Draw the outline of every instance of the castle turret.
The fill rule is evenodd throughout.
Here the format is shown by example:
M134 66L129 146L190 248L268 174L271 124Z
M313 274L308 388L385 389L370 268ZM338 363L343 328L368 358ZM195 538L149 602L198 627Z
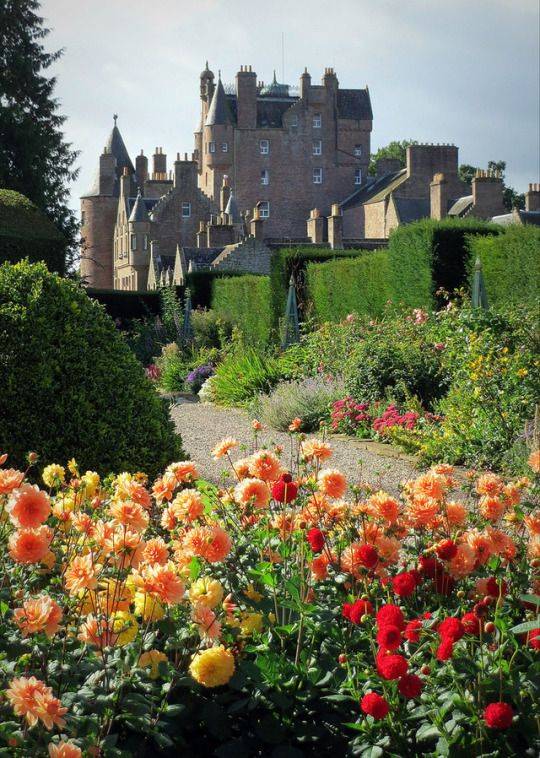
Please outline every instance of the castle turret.
M256 128L257 122L257 73L252 71L251 66L242 66L236 76L237 114L237 120L238 128L245 128L252 129Z
M232 164L233 148L233 120L221 79L219 77L207 115L203 132L203 150L202 165L204 177L202 186L211 197L217 199L221 188L223 174L228 174Z
M113 288L113 240L120 189L120 178L126 169L129 180L133 183L134 168L119 130L116 124L117 118L115 114L113 128L99 160L99 168L94 185L89 192L81 197L81 250L80 273L83 280L88 286L99 288Z

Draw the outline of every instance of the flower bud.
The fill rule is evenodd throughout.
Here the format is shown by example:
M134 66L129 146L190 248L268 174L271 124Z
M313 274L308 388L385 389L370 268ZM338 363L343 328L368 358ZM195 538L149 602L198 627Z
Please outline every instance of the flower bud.
M431 669L428 665L424 664L421 668L420 670L422 674L427 676L431 673Z
M27 459L29 463L29 464L33 465L34 464L39 460L39 455L35 452L29 452L27 455Z
M338 656L338 660L339 664L343 665L344 664L347 662L347 656L343 653Z
M466 594L464 590L459 590L456 594L459 599L461 599L465 598Z
M484 632L487 634L492 634L495 630L496 628L494 623L492 622L487 622L484 626Z

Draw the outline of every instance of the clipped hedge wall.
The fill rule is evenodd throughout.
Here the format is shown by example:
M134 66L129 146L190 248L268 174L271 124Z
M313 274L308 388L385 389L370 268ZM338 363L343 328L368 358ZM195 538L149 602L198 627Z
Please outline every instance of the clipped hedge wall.
M24 466L24 455L31 450L37 451L43 465L52 462L64 463L74 456L83 470L92 469L102 473L143 470L152 478L170 463L182 456L180 438L176 435L165 404L145 376L143 368L100 305L89 297L80 285L49 272L43 263L33 264L24 261L15 265L5 264L0 267L0 440L0 450L8 452L12 466Z
M524 304L537 307L540 297L540 227L513 224L505 229L504 233L497 236L482 237L472 236L466 240L470 254L470 267L471 285L475 259L479 257L482 262L482 266L489 304L495 307Z
M281 249L273 253L271 263L270 282L274 315L276 325L284 314L290 277L294 273L296 285L299 311L302 319L309 305L306 287L306 278L305 274L308 263L323 262L340 258L352 258L366 251L350 249L346 250L333 250L328 248L298 247Z
M469 259L468 236L473 235L496 235L502 230L494 224L476 219L456 219L448 218L441 221L426 219L398 227L390 235L388 252L389 256L390 283L393 299L407 306L431 308L437 305L436 291L440 288L450 291L468 285L469 273Z
M0 189L0 263L7 262L15 263L26 258L33 262L43 261L50 270L63 274L65 270L66 240L53 223L25 196L12 190Z
M212 308L220 314L229 318L242 332L250 344L268 344L274 335L274 318L269 277L260 275L244 275L242 276L223 278L215 280L213 284Z
M142 319L161 314L161 303L159 291L152 291L140 292L86 288L87 295L103 305L108 315L115 320L126 321L134 319ZM177 287L177 294L180 298L183 293L183 288Z
M340 321L349 313L354 312L370 316L377 316L383 313L385 304L391 295L388 250L379 250L372 252L367 252L357 258L338 259L322 263L308 263L307 268L307 291L312 310L312 314L319 323L327 321Z

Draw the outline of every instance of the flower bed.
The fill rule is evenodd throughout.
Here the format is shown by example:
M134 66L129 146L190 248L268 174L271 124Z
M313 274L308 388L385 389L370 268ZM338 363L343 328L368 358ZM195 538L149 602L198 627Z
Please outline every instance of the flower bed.
M538 489L539 453L531 455L530 479L505 480L493 473L471 478L458 500L451 466L439 465L405 484L399 497L347 480L331 463L331 445L293 432L288 452L254 449L240 458L236 440L224 439L212 454L231 468L230 486L219 489L199 479L195 462L174 463L150 486L143 474L100 477L94 472L79 472L76 462L49 466L41 473L41 488L27 482L37 474L32 453L28 472L0 468L0 534L3 558L0 603L0 748L13 756L130 756L186 754L296 756L329 754L380 755L531 755L538 738L538 691L540 524Z

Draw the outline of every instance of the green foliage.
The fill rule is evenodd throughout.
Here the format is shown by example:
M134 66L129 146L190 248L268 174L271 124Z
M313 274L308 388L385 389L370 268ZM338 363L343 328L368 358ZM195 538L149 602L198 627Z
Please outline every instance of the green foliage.
M230 272L224 273L219 271L209 270L196 270L186 275L186 286L190 288L193 308L212 308L212 302L214 281L232 277L243 276L238 272Z
M144 375L143 370L102 308L77 285L48 272L44 265L22 262L16 265L4 264L0 269L0 383L2 389L0 396L0 448L9 450L14 465L23 465L25 452L36 450L44 462L62 461L74 456L83 468L95 469L104 473L114 470L146 470L151 476L181 454L180 441L174 432L165 407Z
M525 197L524 193L517 193L515 189L509 186L504 186L503 193L503 204L509 212L515 207L520 208L525 208ZM471 185L478 168L469 164L461 164L459 167L459 176L461 180ZM502 179L504 180L504 173L506 169L506 161L496 161L490 160L488 163L488 170L496 171L500 173Z
M0 262L8 261L14 263L25 258L33 262L44 261L50 270L63 274L65 266L66 240L46 215L24 196L12 190L0 190Z
M159 384L162 389L168 392L176 392L191 391L190 387L186 386L186 377L190 371L204 364L215 363L219 356L219 350L215 348L195 347L183 348L174 342L164 346L157 362L160 373Z
M192 312L192 325L194 337L194 344L196 348L223 348L230 341L233 329L233 325L230 319L214 310L201 309L197 309Z
M177 292L176 287L161 287L159 290L159 295L161 306L161 318L165 334L167 340L180 342L182 337L182 321L183 317L182 308L182 303Z
M388 252L382 251L367 252L353 259L338 259L324 263L310 263L307 267L307 292L312 304L314 318L319 322L340 320L352 312L364 315L377 316L382 314L385 304L391 295L389 281Z
M510 225L502 235L485 237L471 237L468 241L471 265L471 280L473 273L473 264L477 257L481 259L484 278L490 306L497 308L507 305L529 304L531 306L537 306L540 295L540 228L533 226Z
M105 310L110 317L115 320L119 320L122 324L133 319L148 318L161 314L161 303L160 296L158 291L139 292L115 290L107 290L90 288L86 288L87 294L104 306Z
M319 377L281 383L268 395L260 396L255 402L253 408L254 414L267 425L281 431L286 431L291 423L296 418L300 418L302 422L301 431L316 431L319 427L321 422L328 420L331 404L342 397L344 393L343 381Z
M269 276L246 275L236 277L222 278L215 281L213 287L212 306L219 314L233 322L244 335L247 343L263 345L268 344L273 336L275 319L273 313L270 286L270 280Z
M62 51L46 53L43 41L50 31L43 27L43 20L39 15L39 0L7 1L0 6L0 186L23 194L48 216L69 243L70 261L75 253L78 224L74 213L68 206L69 183L76 178L78 171L72 168L78 154L64 138L63 126L66 118L58 114L58 100L54 97L55 77L47 77L44 72L62 56ZM43 248L32 253L28 248L19 257L29 256L33 260L44 260L59 272L64 272L66 249L64 240L62 251ZM1 260L12 260L23 244L19 240L19 247L12 246L8 255L0 253Z
M246 347L231 354L219 365L212 380L212 391L213 397L218 404L229 406L240 405L245 403L260 393L266 393L278 382L281 376L278 360L251 347Z
M391 233L389 241L389 262L391 290L396 301L410 307L432 308L437 302L437 291L441 289L451 292L467 284L469 268L468 236L475 235L500 234L500 228L493 224L475 219L456 219L448 218L441 221L426 219L399 227Z
M386 146L379 148L371 157L368 172L371 175L376 175L376 163L382 158L398 159L402 167L405 167L406 163L406 151L408 146L418 144L417 140L404 140L400 141L392 141Z

